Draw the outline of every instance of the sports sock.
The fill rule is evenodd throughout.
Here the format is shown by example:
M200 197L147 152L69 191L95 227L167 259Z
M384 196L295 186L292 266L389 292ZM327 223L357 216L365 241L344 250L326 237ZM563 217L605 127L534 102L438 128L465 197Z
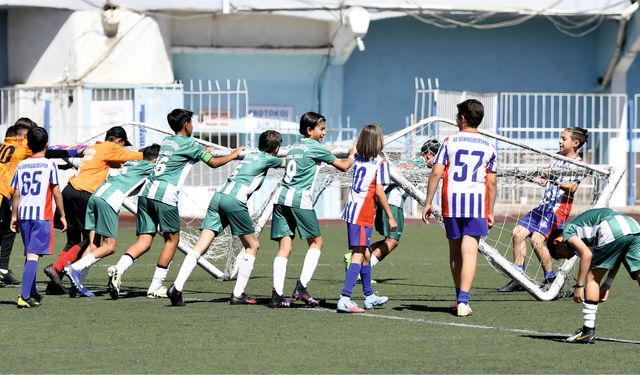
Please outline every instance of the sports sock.
M283 295L283 292L286 274L286 269L288 261L288 258L284 257L275 257L273 264L273 286L276 292L281 296Z
M123 275L129 267L133 265L134 261L134 259L130 254L126 253L119 259L119 260L117 264L116 263L116 268L119 275Z
M30 296L32 288L34 285L37 271L38 261L36 260L27 260L25 264L25 268L24 268L22 280L21 295L23 299L27 300Z
M255 260L255 256L245 253L240 254L237 260L238 264L238 271L236 283L233 292L233 296L240 297L245 291L246 286L251 275Z
M300 281L302 286L306 288L312 277L318 264L319 258L321 254L321 250L316 248L309 248L306 254L304 261L303 266L300 277Z
M377 257L373 254L371 254L370 265L373 267L379 263L379 261Z
M470 297L470 293L467 291L460 290L458 296L457 301L458 305L460 303L468 304L469 302Z
M586 300L582 305L582 309L584 324L585 327L590 328L595 328L595 321L598 308L598 302L594 301Z
M80 244L76 244L78 245L74 245L66 251L62 251L59 255L55 263L53 264L55 269L60 272L66 266L75 261L78 255L82 248Z
M550 280L555 279L556 275L556 273L552 268L552 270L548 272L544 272L544 277L546 280Z
M166 268L158 265L156 267L149 289L156 289L161 287L163 283L167 276L170 265L170 263Z
M90 267L98 261L98 259L92 254L86 254L88 255L84 256L77 261L71 264L71 267L78 271L82 271Z
M374 293L373 289L371 285L372 275L372 271L371 273L372 268L371 265L363 265L360 271L361 279L363 290L365 297L368 296L372 295Z
M182 291L187 280L190 276L197 264L200 254L192 250L187 253L174 283L174 287L179 291Z
M514 264L516 269L520 271L520 272L524 272L525 268L524 270L524 264Z
M341 294L343 296L349 297L352 295L352 291L357 281L358 275L360 275L362 267L360 264L352 262L350 264L346 274L343 288Z
M30 295L37 295L38 293L37 286L36 284L37 272L33 275L32 287L31 285ZM37 269L35 270L37 271Z

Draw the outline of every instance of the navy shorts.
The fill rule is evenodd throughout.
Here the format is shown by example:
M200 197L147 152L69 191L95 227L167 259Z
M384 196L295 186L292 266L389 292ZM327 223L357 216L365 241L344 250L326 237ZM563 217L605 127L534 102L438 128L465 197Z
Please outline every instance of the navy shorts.
M546 239L552 231L556 229L563 229L565 222L562 218L557 216L551 208L545 208L545 206L538 206L526 214L518 223L518 225L523 227L532 233L537 232L542 234Z
M369 247L370 245L373 228L355 224L347 223L347 227L348 243L350 249L356 247Z
M53 222L46 220L19 220L18 222L20 231L24 246L24 251L25 257L27 254L50 255L53 253L53 243L54 239L53 234Z
M446 217L443 218L446 235L449 240L455 240L460 239L464 236L482 237L488 235L488 225L485 218L454 218Z

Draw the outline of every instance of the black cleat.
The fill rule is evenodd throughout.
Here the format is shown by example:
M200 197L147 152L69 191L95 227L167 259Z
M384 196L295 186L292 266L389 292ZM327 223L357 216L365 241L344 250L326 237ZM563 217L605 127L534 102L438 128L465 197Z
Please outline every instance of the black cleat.
M30 295L30 299L31 299L38 305L40 305L42 303L43 297L40 293L36 292Z
M296 286L292 294L293 299L304 302L308 307L315 307L319 306L319 302L310 295L305 287L301 284L300 280L297 280Z
M7 286L12 286L19 285L20 281L16 279L11 270L8 270L7 273L0 273L0 285Z
M49 281L46 288L45 293L48 295L63 295L68 294L68 290L63 286L61 284L57 284L52 281Z
M173 283L168 290L167 294L171 302L172 306L185 306L185 304L182 297L182 292L177 290L174 285Z
M258 302L256 300L247 296L245 292L239 297L235 297L232 293L229 303L232 305L254 305Z
M292 303L291 301L286 299L282 296L280 295L273 289L272 293L272 297L269 306L272 308L287 308L292 307Z
M583 327L575 332L576 334L566 339L566 342L570 343L587 344L595 344L595 328Z
M507 293L511 292L514 292L525 291L525 288L521 285L515 280L511 280L503 287L496 290L499 292Z
M50 281L47 287L47 294L57 295L66 294L67 292L66 288L62 284L60 273L56 270L52 263L51 265L46 266L43 271Z

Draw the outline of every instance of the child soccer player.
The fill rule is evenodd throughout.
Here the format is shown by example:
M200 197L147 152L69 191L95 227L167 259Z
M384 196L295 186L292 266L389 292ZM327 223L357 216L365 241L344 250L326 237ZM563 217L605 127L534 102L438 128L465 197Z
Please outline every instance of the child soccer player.
M323 244L318 221L313 206L313 189L321 163L329 164L341 171L347 171L353 163L356 148L351 148L348 159L337 159L321 142L326 134L326 120L322 115L312 112L307 112L301 117L299 131L305 137L289 150L286 159L286 170L278 193L278 200L274 206L272 218L271 239L279 242L278 250L273 264L273 288L270 306L275 308L291 306L291 302L283 297L284 284L288 259L293 247L293 239L297 228L301 237L307 240L309 248L305 257L301 273L292 294L294 299L303 301L307 306L313 307L319 304L307 291L307 287L317 266Z
M201 228L202 232L196 245L187 255L175 281L168 290L168 295L173 306L184 306L182 291L186 281L193 271L200 256L205 253L217 235L223 231L226 226L230 225L232 234L239 237L244 247L245 251L238 256L238 274L236 284L230 299L230 304L234 305L245 304L255 304L256 300L246 296L245 289L252 271L259 244L247 206L247 201L254 191L259 189L269 168L275 168L283 166L283 160L276 157L282 142L281 134L274 130L269 130L262 133L259 138L259 151L248 154L223 185L214 194L209 205L206 216Z
M609 289L621 263L625 265L632 279L637 280L640 286L640 225L632 218L608 208L599 208L585 211L573 219L563 230L559 229L554 230L549 236L546 245L551 256L555 259L568 259L576 255L580 256L577 280L574 286L574 302L582 304L583 322L583 327L565 341L573 343L590 344L595 343L595 323L599 302L604 302L608 296ZM604 283L600 284L607 272L607 278Z
M83 286L83 281L87 271L100 260L116 252L116 244L118 233L119 213L125 198L137 194L153 170L160 148L159 144L153 144L141 150L143 154L143 160L128 161L118 170L114 170L103 184L99 186L89 199L85 221L85 229L89 231L90 245L81 258L65 268L65 272L69 277L81 296L93 297L93 293Z
M126 149L124 146L131 146L125 130L120 126L114 126L106 132L105 140L89 147L85 150L82 162L76 175L70 178L69 182L62 192L69 221L67 233L67 243L58 256L56 262L46 267L43 271L51 280L47 289L48 293L55 294L64 294L65 290L60 280L60 274L67 265L75 261L89 245L89 233L85 228L85 218L89 199L91 195L107 178L110 168L118 168L128 160L142 160L142 153Z
M29 308L38 306L43 298L37 291L35 283L39 256L52 254L53 240L53 219L52 196L55 201L64 231L66 227L66 220L62 198L58 185L57 167L53 161L44 158L48 142L48 135L45 128L30 128L27 134L27 143L33 154L31 158L21 161L18 165L11 184L14 189L12 207L12 213L10 227L13 232L20 231L25 249L26 258L21 291L17 301L17 308Z
M165 243L157 262L157 266L147 293L148 298L167 297L167 289L162 285L178 245L180 236L180 218L178 208L178 196L185 179L194 164L201 161L214 168L221 166L236 158L244 148L239 146L226 156L214 158L210 152L192 138L193 126L191 120L194 112L182 109L175 109L167 115L168 122L175 135L166 137L162 142L156 164L138 199L138 210L136 218L136 226L137 240L118 261L117 265L108 268L110 294L113 299L118 298L122 275L132 265L134 261L149 250L157 232L162 233Z
M382 205L378 205L375 220L375 227L377 232L385 238L371 245L371 267L375 267L380 262L388 256L399 244L404 225L404 215L403 208L405 200L408 196L407 192L393 184L385 189L387 200L394 218L397 224L397 228L393 231L389 226L388 216ZM439 142L435 139L429 139L422 145L419 156L406 163L414 167L431 169L433 166L433 162L440 146Z
M431 203L433 199L440 179L444 174L442 190L442 212L446 234L449 241L450 259L450 266L456 290L456 301L455 312L458 317L471 316L472 311L469 305L470 293L476 272L479 237L487 235L494 222L493 212L496 193L497 156L494 145L485 139L477 130L484 116L484 107L478 100L470 99L457 105L458 111L456 118L459 132L445 139L436 156L431 174L428 181L427 195L422 217L426 224L432 211Z
M514 262L516 268L523 272L527 251L525 239L529 237L535 253L539 260L544 271L545 284L550 286L556 275L548 251L545 247L545 241L553 229L562 229L571 212L574 194L581 180L581 176L571 176L565 175L548 180L544 178L537 178L532 181L539 184L546 184L546 188L542 199L537 207L527 213L513 230L512 235ZM572 127L564 130L561 134L559 142L559 154L576 161L583 162L577 152L588 140L587 130L577 127ZM550 169L560 169L577 170L577 165L564 160L556 160L551 163ZM497 291L501 292L521 291L525 289L515 280L512 280Z
M367 310L384 304L388 301L387 297L376 295L371 287L370 240L376 213L376 198L378 205L387 213L389 230L395 231L397 224L388 203L383 185L391 185L389 165L386 161L378 157L383 148L383 133L379 125L373 124L364 126L357 140L355 160L353 166L353 177L352 186L342 216L347 223L348 244L352 252L351 262L346 273L344 284L337 306L337 311L345 313L360 313L365 311L349 298L360 274L365 298L364 305Z

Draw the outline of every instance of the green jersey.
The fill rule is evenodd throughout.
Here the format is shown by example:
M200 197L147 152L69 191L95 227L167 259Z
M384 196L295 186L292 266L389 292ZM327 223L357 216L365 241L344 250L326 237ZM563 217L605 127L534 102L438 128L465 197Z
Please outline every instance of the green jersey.
M260 188L267 172L269 168L277 168L282 164L282 160L265 152L261 151L246 155L244 159L240 164L227 179L226 183L218 189L219 192L228 195L233 196L241 202L246 203L253 192Z
M201 159L206 153L204 147L196 142L193 138L184 136L175 135L166 137L163 141L160 148L159 155L152 173L141 194L143 196L173 206L177 206L179 192L187 176L193 165Z
M640 233L640 225L632 218L609 208L601 208L588 210L574 218L563 230L563 238L565 241L574 236L578 236L590 249L599 249L627 235Z
M112 207L115 212L119 212L125 198L136 193L142 186L146 182L147 178L151 173L155 165L154 163L144 160L139 160L135 161L128 161L119 169L111 169L110 174L104 183L99 186L93 194L95 197L103 200Z
M286 170L281 185L278 197L278 203L289 207L305 209L313 209L313 203L312 194L319 170L322 162L332 165L336 158L326 147L316 140L305 138L301 142L293 146L287 154L286 161Z
M395 185L389 185L385 190L387 197L389 205L402 208L406 199L409 197L409 193ZM407 162L419 168L426 168L428 167L424 160L424 157L419 156Z

